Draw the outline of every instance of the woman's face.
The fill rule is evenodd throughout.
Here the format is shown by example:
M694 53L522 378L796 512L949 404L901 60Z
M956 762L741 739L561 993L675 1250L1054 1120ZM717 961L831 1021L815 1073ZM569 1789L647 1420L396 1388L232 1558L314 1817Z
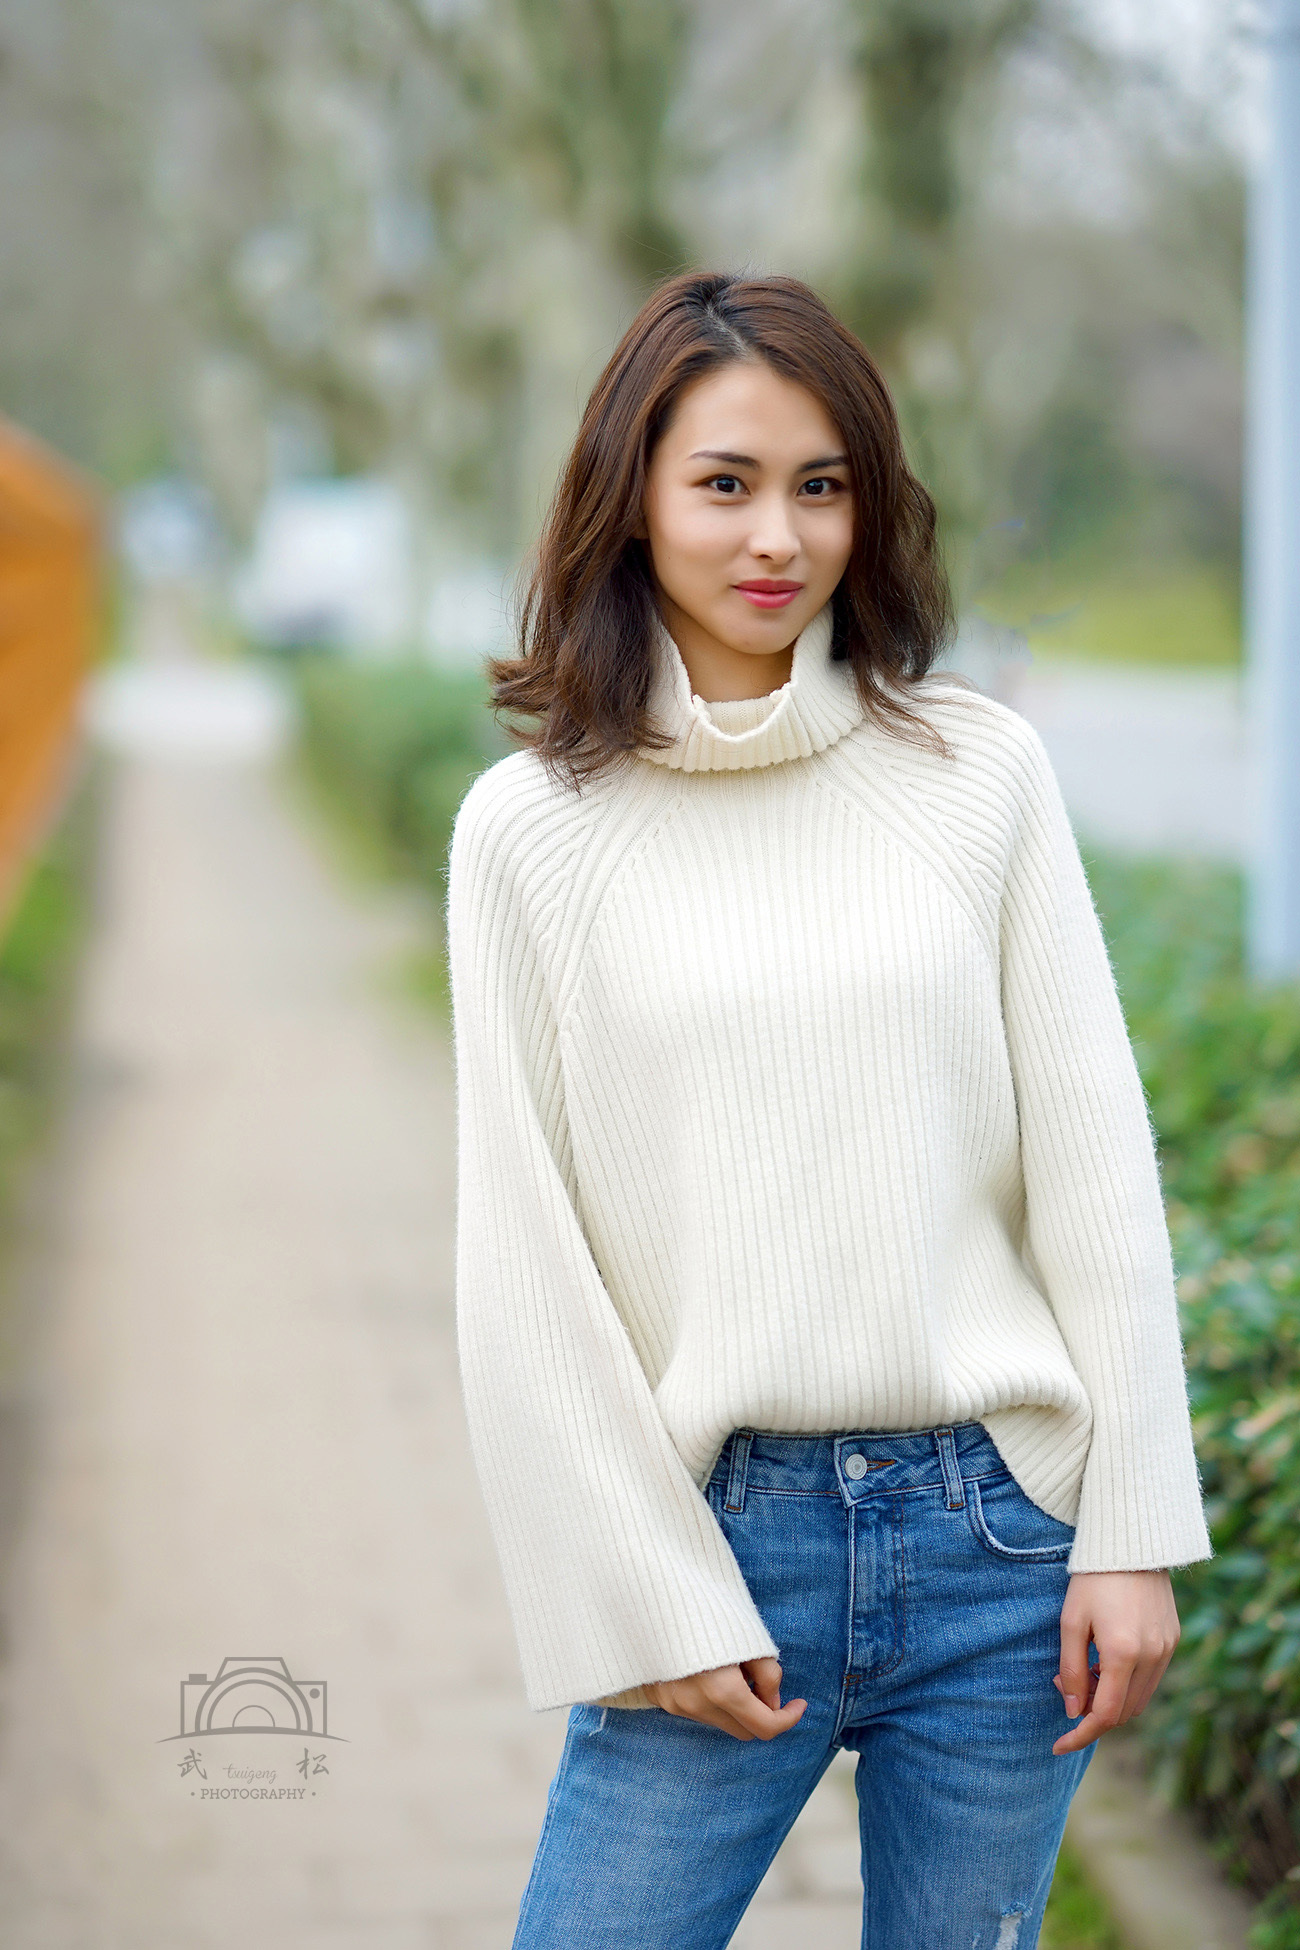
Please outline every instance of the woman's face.
M649 462L643 531L667 622L690 668L693 656L715 667L742 657L779 657L828 601L848 565L853 542L854 512L844 439L816 397L758 361L731 363L695 381L684 393Z

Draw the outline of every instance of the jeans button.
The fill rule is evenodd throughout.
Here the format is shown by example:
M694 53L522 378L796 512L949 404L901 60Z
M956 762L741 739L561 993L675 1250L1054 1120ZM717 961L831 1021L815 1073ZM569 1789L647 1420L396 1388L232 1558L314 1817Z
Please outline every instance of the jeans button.
M861 1480L868 1472L868 1463L862 1455L855 1453L846 1458L844 1465L846 1475L853 1480Z

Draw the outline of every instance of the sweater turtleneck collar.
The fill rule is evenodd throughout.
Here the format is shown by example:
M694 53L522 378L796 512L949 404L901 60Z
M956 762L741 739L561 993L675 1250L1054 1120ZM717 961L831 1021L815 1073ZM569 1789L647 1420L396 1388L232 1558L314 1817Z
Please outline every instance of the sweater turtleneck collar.
M681 653L663 623L656 623L654 648L657 661L648 702L654 723L672 735L673 743L663 748L637 747L640 757L688 772L759 768L824 750L859 723L864 715L849 661L831 661L832 611L828 603L795 640L790 680L764 698L720 703L715 707L693 693ZM740 728L727 730L723 723L739 724Z

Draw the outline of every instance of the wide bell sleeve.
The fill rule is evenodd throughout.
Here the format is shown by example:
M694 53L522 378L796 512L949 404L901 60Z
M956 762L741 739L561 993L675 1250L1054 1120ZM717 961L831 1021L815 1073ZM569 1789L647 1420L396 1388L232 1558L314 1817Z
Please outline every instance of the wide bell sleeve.
M456 1244L457 1319L463 1393L476 1466L501 1562L531 1706L540 1710L585 1700L644 1705L640 1686L777 1652L719 1526L668 1436L647 1380L592 1255L575 1203L559 1031L547 969L547 905L561 896L565 874L504 787L517 759L504 761L476 781L458 815L451 852L447 914L457 1083L458 1173Z
M1171 1252L1150 1118L1100 926L1057 780L1038 734L1019 720L1014 830L1004 886L1001 931L1003 1013L1016 1094L1025 1195L1024 1259L1045 1295L1091 1403L1093 1420L1070 1567L1075 1572L1175 1567L1210 1555L1191 1433Z

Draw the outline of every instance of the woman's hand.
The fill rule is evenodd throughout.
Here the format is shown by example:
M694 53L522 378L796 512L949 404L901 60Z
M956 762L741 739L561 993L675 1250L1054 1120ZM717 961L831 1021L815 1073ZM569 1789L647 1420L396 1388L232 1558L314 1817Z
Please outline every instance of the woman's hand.
M769 1740L791 1728L803 1714L808 1703L802 1699L780 1706L781 1667L775 1658L764 1657L674 1680L655 1683L644 1688L654 1704L671 1714L714 1726L741 1740Z
M1143 1711L1166 1669L1179 1640L1180 1626L1168 1571L1081 1573L1071 1577L1061 1619L1061 1663L1055 1682L1070 1719L1082 1715L1079 1724L1055 1741L1052 1752L1060 1755L1081 1749ZM1098 1647L1099 1671L1091 1671L1087 1660L1090 1640Z

